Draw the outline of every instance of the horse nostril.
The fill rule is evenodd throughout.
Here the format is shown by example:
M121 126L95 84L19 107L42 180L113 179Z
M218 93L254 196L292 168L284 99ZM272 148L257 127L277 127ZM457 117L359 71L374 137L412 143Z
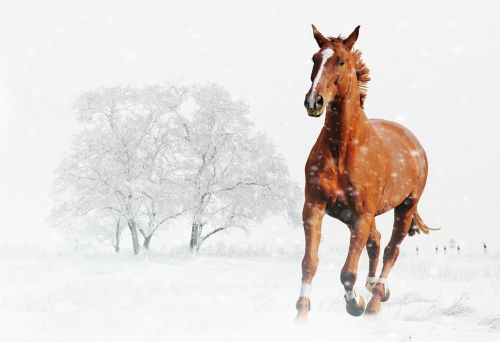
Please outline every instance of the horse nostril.
M316 97L316 101L315 106L317 110L321 109L323 106L323 99L321 95L319 95Z
M308 105L307 95L304 101L304 106L307 108L305 109L309 109L309 103Z

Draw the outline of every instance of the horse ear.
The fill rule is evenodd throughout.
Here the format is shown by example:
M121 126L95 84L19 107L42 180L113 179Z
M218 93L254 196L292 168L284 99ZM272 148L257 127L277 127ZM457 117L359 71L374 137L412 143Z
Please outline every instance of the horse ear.
M343 42L347 49L351 50L355 43L358 37L359 33L360 25L358 25L354 30L347 38L343 40Z
M324 43L328 41L328 39L321 34L314 25L312 25L313 33L315 39L320 48L324 45Z

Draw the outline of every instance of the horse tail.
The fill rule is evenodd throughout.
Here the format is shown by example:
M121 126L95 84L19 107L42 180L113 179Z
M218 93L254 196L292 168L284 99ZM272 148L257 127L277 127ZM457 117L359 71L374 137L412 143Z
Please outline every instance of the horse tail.
M412 236L416 233L420 234L420 232L424 232L422 233L427 234L432 230L439 230L442 228L432 228L428 226L424 223L417 210L416 209L412 219L412 220L409 232L409 235Z

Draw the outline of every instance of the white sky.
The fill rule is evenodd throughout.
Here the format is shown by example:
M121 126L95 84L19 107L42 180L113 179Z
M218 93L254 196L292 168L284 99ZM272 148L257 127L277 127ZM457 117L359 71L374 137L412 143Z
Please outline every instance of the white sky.
M302 184L304 161L324 121L307 117L302 102L310 84L311 56L317 49L309 26L312 22L326 35L348 34L360 23L361 31L356 47L361 50L372 74L366 105L367 117L381 117L397 121L412 129L427 150L430 166L428 185L420 204L420 212L428 224L447 227L428 242L447 241L451 236L468 244L500 238L500 223L497 218L500 166L498 147L499 112L497 103L500 53L499 2L420 1L411 5L398 1L377 2L373 1L286 1L176 1L57 1L3 1L0 5L0 227L4 241L20 237L38 239L45 231L45 219L51 207L50 190L53 170L69 145L71 136L77 129L70 107L72 99L80 92L103 85L136 85L165 81L185 83L213 80L250 103L252 117L258 128L270 134L289 163L293 177ZM390 230L388 219L381 228L386 237ZM334 223L334 230L346 230L340 223ZM324 230L332 229L330 220Z

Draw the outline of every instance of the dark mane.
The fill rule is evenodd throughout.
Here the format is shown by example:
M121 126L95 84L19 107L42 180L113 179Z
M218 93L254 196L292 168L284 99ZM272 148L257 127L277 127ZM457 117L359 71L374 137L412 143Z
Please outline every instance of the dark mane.
M352 53L355 65L356 74L358 82L358 86L360 97L360 104L363 109L364 107L364 102L367 95L367 84L370 80L369 69L366 65L361 58L362 52L356 49ZM338 41L343 41L340 35L339 37L327 37L331 42Z

